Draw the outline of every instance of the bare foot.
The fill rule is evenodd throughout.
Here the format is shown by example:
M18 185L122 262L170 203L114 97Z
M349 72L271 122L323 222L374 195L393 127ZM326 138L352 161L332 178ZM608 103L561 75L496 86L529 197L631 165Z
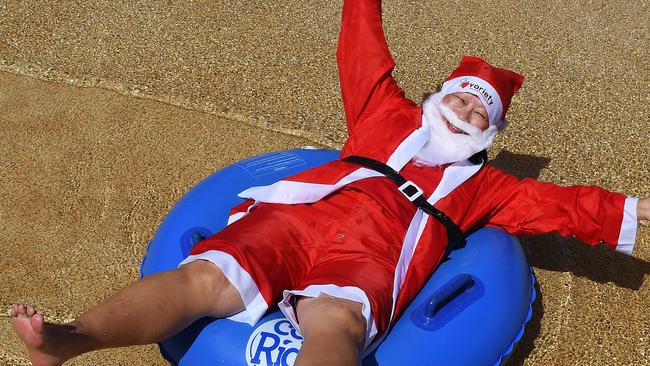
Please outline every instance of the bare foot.
M47 333L56 332L53 328L60 327L55 325L45 323L43 316L36 311L34 307L18 304L14 304L11 309L11 320L12 326L15 332L21 339L25 343L30 360L34 366L44 366L59 365L69 358L63 355L63 350L52 342L48 342L48 339L52 339Z

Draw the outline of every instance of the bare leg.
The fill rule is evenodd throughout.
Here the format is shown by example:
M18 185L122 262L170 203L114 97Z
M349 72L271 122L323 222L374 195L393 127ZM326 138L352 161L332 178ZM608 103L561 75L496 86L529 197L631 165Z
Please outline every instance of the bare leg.
M14 330L26 345L30 359L35 366L44 365L58 365L71 358L86 352L104 348L153 343L166 338L183 329L196 320L205 316L223 317L243 310L244 306L239 294L217 266L205 261L195 261L176 270L161 273L147 277L128 286L84 313L71 323L64 325L46 323L33 307L18 305L12 307L12 323Z
M300 327L301 333L304 338L303 344L296 360L296 365L318 366L322 365L349 366L356 366L360 364L360 353L363 348L365 340L366 322L362 314L362 305L356 302L326 295L322 295L316 298L303 298L298 301L296 310Z

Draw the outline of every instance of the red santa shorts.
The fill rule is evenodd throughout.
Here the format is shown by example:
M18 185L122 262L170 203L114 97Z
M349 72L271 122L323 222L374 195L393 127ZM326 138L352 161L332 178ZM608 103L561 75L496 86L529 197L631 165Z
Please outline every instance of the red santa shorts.
M197 244L183 264L200 259L215 263L239 291L247 309L229 318L255 324L275 302L280 301L278 305L295 327L299 329L291 302L291 296L316 297L323 294L360 302L367 322L366 346L375 335L387 329L392 310L395 269L400 256L404 233L415 208L397 201L400 197L382 197L382 204L361 191L348 187L315 203L291 205L275 204L259 204L248 214L213 236Z

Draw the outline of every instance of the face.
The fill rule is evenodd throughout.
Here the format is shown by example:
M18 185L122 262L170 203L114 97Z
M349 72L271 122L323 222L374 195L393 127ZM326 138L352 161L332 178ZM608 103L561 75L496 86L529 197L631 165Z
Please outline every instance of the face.
M478 97L469 93L457 92L446 95L442 98L442 102L453 110L459 118L484 131L489 127L488 113ZM443 117L443 118L451 132L459 134L464 134L464 132L453 126Z

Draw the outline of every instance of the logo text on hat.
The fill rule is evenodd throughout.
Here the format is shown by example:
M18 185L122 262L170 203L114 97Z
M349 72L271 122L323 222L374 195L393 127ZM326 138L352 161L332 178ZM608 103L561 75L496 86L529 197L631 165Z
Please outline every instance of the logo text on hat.
M465 88L468 87L477 91L483 96L488 104L488 105L492 105L494 103L492 95L488 93L488 91L482 86L476 83L470 82L466 80L462 80L460 84L461 88Z

